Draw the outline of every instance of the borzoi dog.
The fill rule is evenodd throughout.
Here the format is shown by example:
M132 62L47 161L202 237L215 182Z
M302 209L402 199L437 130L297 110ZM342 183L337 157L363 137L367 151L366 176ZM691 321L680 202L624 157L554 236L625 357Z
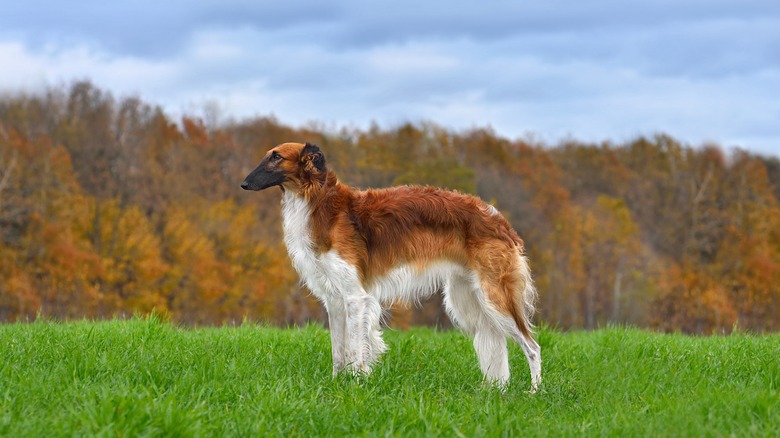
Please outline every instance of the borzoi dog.
M417 301L442 289L446 309L454 324L471 334L481 370L487 382L504 387L510 378L506 337L520 344L530 366L533 391L541 382L540 347L532 337L531 322L536 294L521 239L495 208L472 196L430 187L405 186L362 191L339 182L334 172L328 169L323 153L313 144L285 143L271 149L240 186L246 190L262 190L276 185L282 189L282 213L284 238L292 263L305 284L327 309L332 345L333 373L346 369L358 374L370 372L371 366L386 348L380 333L381 304L398 300Z

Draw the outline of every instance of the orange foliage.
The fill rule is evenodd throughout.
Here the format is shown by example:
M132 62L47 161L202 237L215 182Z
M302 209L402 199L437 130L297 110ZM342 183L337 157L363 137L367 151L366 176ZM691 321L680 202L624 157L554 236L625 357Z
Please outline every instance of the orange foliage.
M0 96L0 321L28 319L39 313L63 318L104 317L156 310L189 324L217 324L251 318L285 325L326 320L325 313L298 282L281 240L278 191L246 194L237 187L267 147L286 141L308 141L320 144L330 164L347 183L361 187L414 183L441 185L480 195L504 213L525 241L540 294L539 319L561 327L596 327L612 322L697 333L729 332L734 326L760 331L780 329L780 161L737 151L729 155L716 146L689 147L664 134L616 145L567 142L554 146L507 140L486 128L456 133L430 123L407 123L387 130L375 125L364 131L343 128L337 132L313 124L297 130L268 117L207 127L202 117L189 116L176 123L159 109L133 98L117 100L85 81L41 96ZM439 298L417 308L392 310L393 325L436 324L448 326Z

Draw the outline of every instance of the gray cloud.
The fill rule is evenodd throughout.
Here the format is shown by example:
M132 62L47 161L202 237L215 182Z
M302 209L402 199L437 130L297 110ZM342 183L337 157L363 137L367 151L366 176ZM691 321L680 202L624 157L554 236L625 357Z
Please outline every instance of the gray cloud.
M119 93L138 94L175 112L190 110L208 101L217 102L226 114L240 117L273 113L286 123L304 123L309 120L365 126L373 120L388 124L424 118L458 129L491 124L501 135L520 136L532 131L551 142L568 135L588 140L621 139L662 130L691 142L714 140L729 145L737 143L780 154L779 104L780 80L780 8L774 1L657 1L638 4L616 0L529 2L363 2L355 0L289 3L246 1L199 2L95 1L69 3L36 0L16 3L9 14L0 14L0 64L9 67L0 72L0 88L27 87L86 77Z
M284 28L289 26L331 19L336 16L337 9L326 2L305 2L238 1L194 2L181 0L161 1L147 1L121 0L108 2L97 0L83 0L75 2L63 2L55 0L31 0L15 3L9 12L0 14L0 34L22 35L31 44L42 46L52 40L79 39L103 50L135 56L171 56L179 50L195 35L204 30L231 30L244 27L254 28L265 31Z

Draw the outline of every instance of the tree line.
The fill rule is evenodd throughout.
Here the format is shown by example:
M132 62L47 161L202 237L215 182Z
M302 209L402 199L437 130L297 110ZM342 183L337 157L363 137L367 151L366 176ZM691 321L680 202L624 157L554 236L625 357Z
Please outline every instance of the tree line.
M342 181L362 188L405 184L430 184L475 194L495 205L512 223L526 243L539 291L539 321L562 328L592 328L614 323L693 333L723 333L738 328L759 331L780 330L780 183L780 160L735 149L727 152L717 145L686 145L663 133L619 143L586 143L568 139L552 146L528 139L509 140L486 128L455 132L432 123L405 123L391 128L333 129L313 124L295 129L269 117L221 121L209 116L172 119L163 110L136 97L118 98L86 81L31 94L8 94L0 98L0 321L28 320L41 316L69 319L119 316L156 311L184 324L219 324L251 319L286 325L326 320L324 311L299 284L282 243L278 191L244 192L238 186L268 148L288 140L319 144ZM436 297L420 307L396 307L387 314L391 325L450 324Z

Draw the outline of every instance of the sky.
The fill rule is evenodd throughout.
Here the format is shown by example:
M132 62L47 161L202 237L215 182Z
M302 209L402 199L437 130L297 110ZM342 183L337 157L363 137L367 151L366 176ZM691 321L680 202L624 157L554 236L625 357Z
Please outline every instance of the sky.
M483 1L403 0L384 2L361 0L298 1L232 0L111 0L0 0L0 93L33 92L87 78L118 98L134 96L164 108L170 115L218 114L220 119L233 120L272 115L283 123L301 127L313 122L330 127L366 128L373 122L388 128L407 122L429 121L457 131L487 126L508 139L534 139L551 145L564 140L623 142L664 132L693 147L714 142L727 150L736 147L767 155L780 156L780 3L776 0L607 0Z

